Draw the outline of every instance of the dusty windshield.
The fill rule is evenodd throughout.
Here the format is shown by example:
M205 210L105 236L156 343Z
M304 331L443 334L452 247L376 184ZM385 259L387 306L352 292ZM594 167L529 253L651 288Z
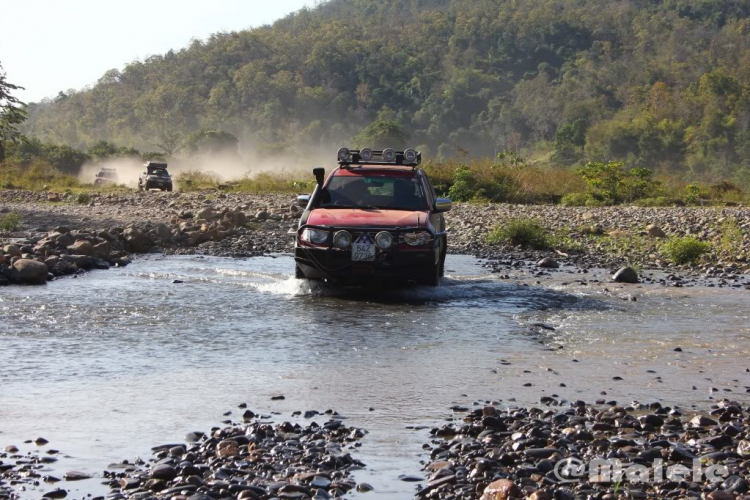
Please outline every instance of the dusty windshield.
M377 208L399 210L427 210L427 203L420 182L415 178L373 176L336 176L331 179L327 187L323 192L319 206L325 208Z
M154 170L149 170L148 175L150 175L162 177L167 177L169 176L168 172L164 169L152 169Z

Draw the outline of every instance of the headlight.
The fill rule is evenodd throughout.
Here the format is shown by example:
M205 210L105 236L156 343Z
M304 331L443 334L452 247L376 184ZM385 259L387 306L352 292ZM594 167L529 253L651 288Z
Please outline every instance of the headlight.
M383 150L382 155L383 160L387 162L390 162L395 160L395 152L392 148L388 148Z
M327 242L328 238L328 231L313 229L305 229L302 234L301 239L303 241L315 244L322 244Z
M393 237L389 232L385 231L380 231L382 232L377 233L375 237L375 242L378 247L382 249L387 249L392 245L393 241Z
M415 162L417 158L417 154L416 150L412 149L406 149L404 152L404 160L409 163L411 163Z
M338 150L337 156L339 160L344 161L348 159L350 155L350 150L347 148L343 147Z
M427 232L414 232L410 233L403 233L404 242L411 246L422 246L426 244L430 241L430 234Z
M362 148L364 149L361 149L359 154L361 159L365 161L369 161L373 158L373 153L371 149L367 148Z
M338 248L346 248L350 246L352 242L352 237L350 233L346 231L342 230L335 233L333 239L333 244Z

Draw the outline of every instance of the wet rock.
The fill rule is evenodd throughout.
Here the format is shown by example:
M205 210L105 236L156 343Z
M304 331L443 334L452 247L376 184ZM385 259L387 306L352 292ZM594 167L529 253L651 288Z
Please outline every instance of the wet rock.
M369 484L367 483L358 483L356 489L357 492L363 493L371 491L375 488Z
M177 472L175 468L169 465L165 464L161 464L153 467L151 471L150 478L168 481L172 480L177 476Z
M613 275L612 280L619 283L629 283L631 284L639 282L638 274L635 270L630 267L621 268Z
M18 273L21 282L28 284L42 284L46 283L49 270L45 264L31 259L19 259L14 262L13 267Z
M64 490L60 489L56 489L45 493L43 494L43 498L55 499L66 498L68 493Z
M483 492L481 500L507 500L518 496L519 494L517 486L511 481L507 479L500 479L489 484Z
M541 268L549 268L554 269L559 268L559 263L554 259L549 257L545 257L537 262L537 266Z
M82 472L74 471L68 471L63 475L63 479L67 481L77 481L81 480L90 479L91 477L90 475Z
M123 230L122 236L126 244L129 251L134 252L145 252L152 246L146 235L139 229L135 227L130 227Z

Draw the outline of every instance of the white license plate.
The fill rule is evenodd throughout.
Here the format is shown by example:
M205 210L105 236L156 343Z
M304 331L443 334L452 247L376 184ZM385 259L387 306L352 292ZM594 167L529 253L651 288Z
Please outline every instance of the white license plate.
M376 246L367 235L362 235L352 244L352 261L375 261Z

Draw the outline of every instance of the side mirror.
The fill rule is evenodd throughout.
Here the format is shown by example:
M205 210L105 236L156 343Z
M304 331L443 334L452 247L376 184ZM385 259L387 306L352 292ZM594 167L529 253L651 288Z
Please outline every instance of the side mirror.
M310 199L310 195L299 195L297 198L297 204L298 206L306 208L309 203Z
M324 182L325 178L325 169L323 168L314 168L313 171L313 175L315 176L318 186L322 186Z
M437 198L435 202L435 211L441 213L450 211L452 207L452 200L445 198Z

